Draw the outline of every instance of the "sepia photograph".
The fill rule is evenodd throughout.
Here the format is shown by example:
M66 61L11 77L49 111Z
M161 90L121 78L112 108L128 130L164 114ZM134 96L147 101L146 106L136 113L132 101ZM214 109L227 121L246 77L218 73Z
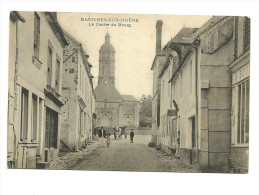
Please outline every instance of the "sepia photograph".
M243 174L249 172L249 133L250 67L250 16L231 16L120 14L38 11L11 11L9 26L8 112L7 155L7 169L81 170L100 171L205 173L234 173Z
M1 63L0 80L0 125L0 194L7 195L77 195L96 194L129 195L136 194L154 195L177 194L210 195L227 194L242 195L247 194L255 195L259 193L259 133L258 129L259 103L258 73L259 52L259 2L255 0L237 1L187 1L148 1L144 0L136 1L64 1L60 0L44 1L15 1L0 0L0 59Z

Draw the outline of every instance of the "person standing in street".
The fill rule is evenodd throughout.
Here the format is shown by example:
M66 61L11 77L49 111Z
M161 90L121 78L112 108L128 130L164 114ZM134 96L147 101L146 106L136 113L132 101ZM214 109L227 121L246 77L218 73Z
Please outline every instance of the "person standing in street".
M108 133L107 136L106 140L107 146L108 148L110 145L110 133Z
M131 143L133 143L134 134L133 129L131 129L130 136Z
M114 128L114 138L116 141L116 128Z
M177 142L177 146L175 156L178 160L180 157L180 131L178 131Z
M104 140L104 129L102 125L101 130L101 146L104 147L104 142L103 144Z

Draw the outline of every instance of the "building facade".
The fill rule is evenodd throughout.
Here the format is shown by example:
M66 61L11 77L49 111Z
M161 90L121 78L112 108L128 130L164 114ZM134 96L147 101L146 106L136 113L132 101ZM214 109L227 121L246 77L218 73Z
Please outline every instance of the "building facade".
M56 158L60 144L59 140L60 134L60 113L62 104L61 99L62 86L63 50L67 43L57 19L56 13L44 12L11 12L10 29L10 48L9 73L9 101L8 118L9 122L8 135L8 167L13 168L44 168L48 163ZM18 23L18 19L22 21Z
M155 143L156 145L160 145L161 143L161 132L156 130L160 129L159 128L160 124L160 109L161 89L161 82L159 77L159 73L160 73L166 60L167 52L162 50L161 52L162 27L163 23L161 20L158 20L156 24L156 55L153 61L151 69L153 72L153 84L152 105L152 138L151 142Z
M232 96L231 119L231 150L230 167L231 171L235 172L248 173L249 142L249 114L250 80L250 19L247 17L234 17L234 30L235 28L234 41L235 46L234 49L234 61L229 65L232 75Z
M119 127L121 126L131 128L137 128L139 125L139 102L136 98L131 95L121 95L115 86L115 51L113 47L110 42L110 35L107 33L105 37L105 43L101 47L99 51L99 69L98 84L95 89L96 99L96 105L95 103L97 118L97 125L102 126L107 130Z
M158 76L152 64L154 72L154 83L160 83L160 107L153 103L153 108L160 116L160 126L153 122L157 137L156 141L164 150L169 149L174 152L177 148L177 139L179 135L180 158L187 163L191 164L204 171L215 172L224 172L229 170L229 162L237 163L239 157L243 155L242 163L246 165L248 147L247 143L243 143L243 150L231 144L231 137L233 143L235 139L233 136L234 132L239 132L239 136L236 140L242 141L241 135L248 135L248 127L238 131L238 127L231 125L235 118L240 127L244 127L233 114L238 112L241 108L233 108L233 106L239 105L239 101L244 100L244 114L239 116L239 121L247 121L242 123L248 125L247 115L249 86L247 80L249 76L245 76L233 84L233 78L240 78L240 72L234 73L237 69L232 69L233 73L234 77L230 74L229 67L235 67L234 62L235 39L234 17L213 17L199 29L188 28L184 28L170 41L166 45L162 51L166 53L166 59L160 70L158 68ZM244 92L234 96L233 91L238 89L238 86L234 87L241 80L246 83L241 86L246 86ZM247 94L239 100L236 96ZM243 138L244 142L249 139ZM156 118L153 112L153 119ZM233 102L233 98L238 102ZM158 96L154 96L154 100Z
M95 95L93 89L91 70L92 65L88 61L89 56L85 52L80 42L79 42L68 33L64 31L65 37L68 43L68 44L64 49L63 56L64 60L63 77L62 93L62 97L64 104L62 108L61 121L61 139L62 147L65 147L73 151L78 151L81 147L86 145L92 141L92 133L94 117L95 107Z

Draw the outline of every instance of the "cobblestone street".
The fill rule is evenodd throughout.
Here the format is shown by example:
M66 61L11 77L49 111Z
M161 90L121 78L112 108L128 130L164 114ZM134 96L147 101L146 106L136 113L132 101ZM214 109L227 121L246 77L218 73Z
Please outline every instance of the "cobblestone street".
M87 170L110 171L145 171L154 172L152 171L160 172L164 171L171 172L197 172L191 167L185 164L179 160L174 158L170 156L165 156L161 151L157 151L153 148L150 148L147 146L150 140L150 136L146 135L137 135L134 140L134 144L130 143L129 139L116 140L112 140L110 147L99 147L95 150L87 155L82 159L70 167L67 167L67 169L78 170Z

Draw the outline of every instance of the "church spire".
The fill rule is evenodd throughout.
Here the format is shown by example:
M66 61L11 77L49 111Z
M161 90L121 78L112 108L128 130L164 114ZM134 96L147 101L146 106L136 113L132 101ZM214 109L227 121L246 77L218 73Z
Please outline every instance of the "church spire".
M107 33L105 37L105 41L106 43L110 43L110 36L108 32Z

